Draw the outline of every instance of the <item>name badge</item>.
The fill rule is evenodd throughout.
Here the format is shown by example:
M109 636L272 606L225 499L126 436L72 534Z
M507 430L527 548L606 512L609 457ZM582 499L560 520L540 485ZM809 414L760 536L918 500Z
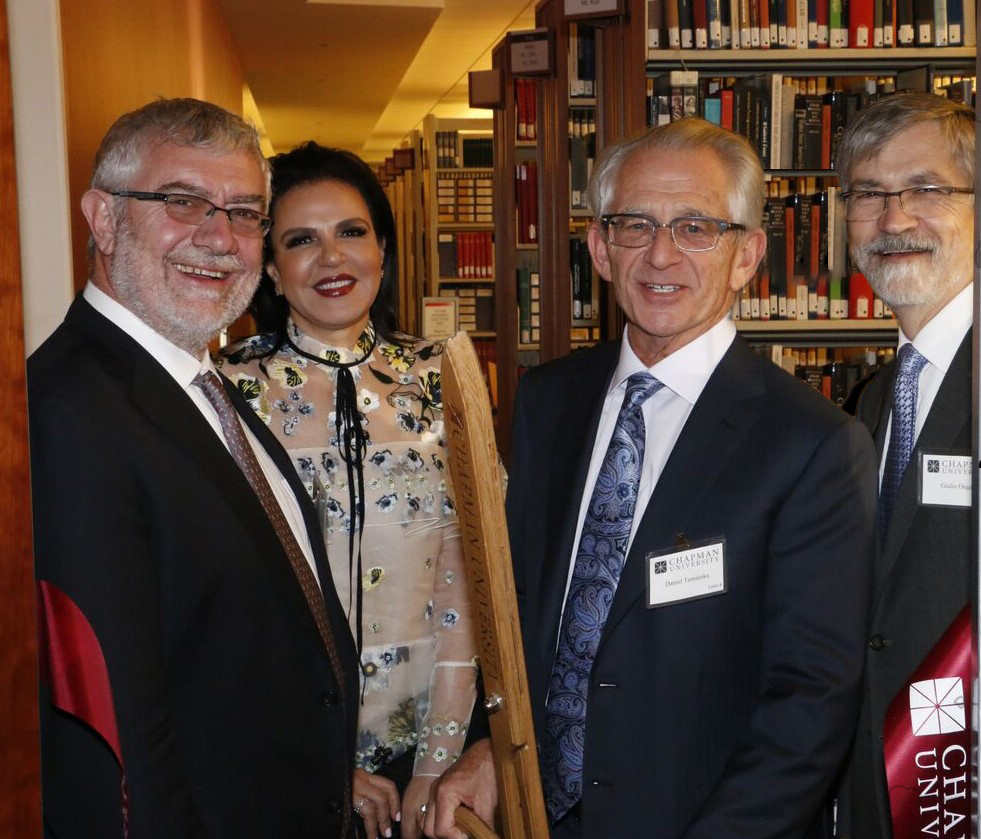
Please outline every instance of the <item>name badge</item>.
M923 506L966 508L971 506L973 469L971 456L938 452L921 452L919 460L919 502Z
M724 549L725 539L694 545L689 545L680 550L648 554L646 558L648 565L647 608L655 608L723 594L726 590Z

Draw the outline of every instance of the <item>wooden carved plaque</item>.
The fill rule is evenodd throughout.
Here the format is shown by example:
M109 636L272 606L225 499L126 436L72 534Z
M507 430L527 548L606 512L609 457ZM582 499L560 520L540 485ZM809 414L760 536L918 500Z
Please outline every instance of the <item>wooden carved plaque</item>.
M448 341L442 363L442 397L452 477L471 594L478 652L486 694L500 802L499 811L504 839L539 839L550 835L541 786L505 516L501 474L487 390L474 348L467 334L461 331ZM461 808L457 816L458 825L477 839L493 833L480 834L472 827L477 817Z

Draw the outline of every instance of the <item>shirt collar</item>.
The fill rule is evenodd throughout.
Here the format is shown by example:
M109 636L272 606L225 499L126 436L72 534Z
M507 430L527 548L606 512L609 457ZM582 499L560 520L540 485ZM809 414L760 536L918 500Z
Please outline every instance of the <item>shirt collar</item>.
M929 363L946 374L956 353L973 322L973 284L968 284L931 319L921 330L912 342L919 353L926 358ZM910 341L900 330L897 349Z
M630 345L625 328L621 345L620 357L608 393L622 387L629 376L638 372L650 372L667 388L693 405L697 400L714 370L731 345L736 333L734 322L727 316L707 331L651 367L647 367L637 356Z
M90 282L83 288L83 297L92 307L132 338L151 355L177 382L182 388L187 389L196 375L203 369L215 370L207 351L200 358L196 358L185 350L177 346L158 333L131 311Z

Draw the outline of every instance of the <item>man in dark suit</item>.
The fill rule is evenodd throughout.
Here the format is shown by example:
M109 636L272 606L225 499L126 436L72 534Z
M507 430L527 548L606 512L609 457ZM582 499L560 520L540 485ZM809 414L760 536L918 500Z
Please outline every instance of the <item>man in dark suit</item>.
M234 114L196 100L162 100L119 118L103 141L82 207L91 230L89 282L60 327L28 361L36 556L42 639L42 747L45 831L50 837L182 837L334 837L348 834L358 683L355 649L332 583L314 512L284 452L247 406L228 403L207 353L208 341L242 312L258 282L269 193L268 171L253 130Z
M589 190L596 218L588 234L597 273L612 284L628 322L623 339L532 369L521 379L515 411L507 510L523 639L552 837L702 839L823 836L831 830L825 801L850 741L857 710L874 536L874 456L870 439L860 425L816 393L752 351L738 336L728 315L737 293L754 275L766 244L761 225L764 177L756 155L744 138L700 120L683 120L616 147L596 167ZM495 799L484 740L467 752L439 786L426 822L437 836L459 837L449 823L459 802L488 818Z
M859 839L885 839L893 834L884 758L884 728L890 703L898 696L905 718L908 714L908 682L968 603L970 542L970 477L955 496L943 495L944 472L961 464L971 475L971 327L973 315L974 111L965 105L927 94L904 94L885 97L860 113L842 138L838 158L852 258L879 296L894 309L900 328L898 360L882 369L862 394L857 414L874 436L881 467L879 552L874 573L872 610L862 708L855 746L841 797L839 835ZM921 832L911 821L919 816L897 814L897 823ZM895 731L912 735L908 718ZM913 752L931 748L924 738ZM928 467L932 454L939 471Z

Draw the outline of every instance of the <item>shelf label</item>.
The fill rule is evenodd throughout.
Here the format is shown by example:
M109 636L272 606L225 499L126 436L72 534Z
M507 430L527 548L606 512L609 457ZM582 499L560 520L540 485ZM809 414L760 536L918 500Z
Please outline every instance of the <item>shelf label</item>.
M623 5L622 0L564 0L564 12L566 18L607 17L623 14Z
M528 31L508 33L510 67L512 75L548 75L551 71L551 44L550 33L548 29L537 29Z

